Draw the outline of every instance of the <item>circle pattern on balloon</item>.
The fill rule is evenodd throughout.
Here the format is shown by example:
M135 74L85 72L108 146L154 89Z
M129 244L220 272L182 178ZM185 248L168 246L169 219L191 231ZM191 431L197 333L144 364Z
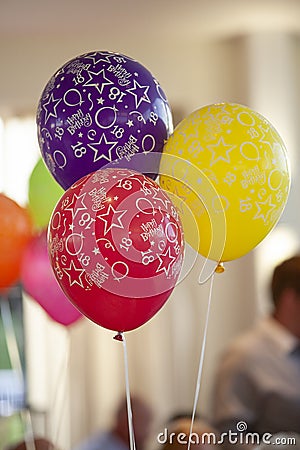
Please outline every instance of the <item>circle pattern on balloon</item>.
M61 186L66 189L83 176L117 160L128 167L134 155L152 152L161 153L165 141L173 130L171 111L165 95L159 83L147 69L138 62L124 55L111 52L95 51L79 56L69 61L56 72L47 84L41 96L37 112L38 139L43 158L51 173ZM157 176L159 160L153 165L153 159L149 161L148 173ZM140 171L138 167L131 166L135 170Z

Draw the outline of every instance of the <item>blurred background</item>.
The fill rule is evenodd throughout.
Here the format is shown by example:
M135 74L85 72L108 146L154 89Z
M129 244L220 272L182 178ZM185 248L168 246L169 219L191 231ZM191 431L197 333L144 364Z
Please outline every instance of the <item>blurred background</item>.
M0 0L0 190L24 207L28 201L28 179L40 155L36 136L35 113L42 90L55 71L68 60L85 52L96 50L106 50L123 53L136 59L150 70L160 82L172 107L175 125L193 110L208 104L226 101L244 104L264 115L278 130L286 144L291 163L292 185L288 203L280 222L260 246L244 257L227 264L224 272L215 278L203 376L198 411L210 418L215 368L222 351L230 340L246 329L269 310L268 281L275 264L298 251L300 236L299 192L300 102L300 0L154 0L150 2L141 0L67 0L63 1L29 0ZM22 359L26 372L26 383L23 401L18 382L14 383L3 336L0 342L0 449L9 433L15 437L22 427L14 418L13 410L7 410L5 392L14 392L18 402L28 403L34 430L51 438L61 449L67 450L93 431L109 426L116 403L124 393L124 376L122 346L112 339L114 334L98 327L84 318L68 328L53 322L33 300L16 288L12 297L19 299L14 310ZM161 424L169 415L179 410L191 410L193 401L208 295L208 286L197 284L202 262L198 261L192 270L176 288L163 310L141 329L128 333L129 372L132 392L140 394L152 404L157 424Z

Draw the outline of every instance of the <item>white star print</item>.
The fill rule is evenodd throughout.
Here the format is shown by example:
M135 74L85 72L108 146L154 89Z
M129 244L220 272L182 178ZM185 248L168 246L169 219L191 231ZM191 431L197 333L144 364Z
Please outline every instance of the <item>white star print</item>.
M113 55L109 53L99 52L95 52L85 56L86 59L90 59L92 60L94 65L96 65L100 62L102 61L103 62L111 63L110 59L112 56Z
M83 288L84 287L81 278L85 270L81 268L76 268L76 267L73 260L71 260L70 267L68 268L63 268L61 269L65 272L69 279L70 286L73 286L71 285L76 284Z
M176 258L173 256L171 256L171 250L169 246L165 252L166 253L158 254L157 253L157 258L158 256L160 262L159 266L156 271L157 272L164 271L167 277L172 264Z
M56 109L62 100L61 98L55 99L53 93L51 93L48 102L44 103L43 105L43 109L44 109L46 113L45 120L45 124L46 124L50 116L51 117L57 118L57 113Z
M71 203L64 209L67 211L71 211L72 215L72 219L74 219L78 212L78 211L87 209L86 205L84 204L84 200L86 193L84 193L79 196L78 196L74 193Z
M128 92L134 96L136 108L138 109L140 105L143 101L149 103L151 103L147 93L149 89L149 86L145 86L141 85L135 80L133 80L134 86L126 91Z
M89 78L85 84L82 86L90 86L95 87L98 91L101 96L104 89L104 87L113 84L115 84L105 76L105 71L106 70L102 69L98 72L94 72L90 70L87 72L89 76ZM95 76L96 78L93 77Z
M128 210L123 210L119 211L115 210L111 204L109 204L107 211L105 214L99 215L97 217L102 220L104 221L105 225L104 231L104 235L105 235L114 227L123 229L124 228L123 224L121 220L124 215L127 211Z
M87 145L95 152L93 162L95 162L103 158L110 162L112 162L112 154L111 154L113 149L117 143L117 141L108 141L104 133L103 133L100 138L99 142Z
M267 199L263 202L255 202L255 203L257 207L257 211L253 219L257 219L262 218L264 223L265 222L266 222L271 212L275 207L276 209L276 205L272 203L272 195L270 194Z
M230 156L229 154L236 146L237 145L227 144L224 141L224 139L222 135L216 144L207 145L207 146L212 153L212 158L210 163L210 167L211 166L215 164L219 161L223 161L229 163L230 163Z

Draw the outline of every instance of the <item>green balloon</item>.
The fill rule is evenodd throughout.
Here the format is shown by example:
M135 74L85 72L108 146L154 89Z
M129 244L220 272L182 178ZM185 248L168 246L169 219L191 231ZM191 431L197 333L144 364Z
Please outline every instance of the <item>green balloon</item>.
M60 185L57 183L48 170L43 160L39 159L30 176L29 183L28 199L29 201L28 207L32 217L35 226L42 229L47 227L52 212L57 202L64 192Z

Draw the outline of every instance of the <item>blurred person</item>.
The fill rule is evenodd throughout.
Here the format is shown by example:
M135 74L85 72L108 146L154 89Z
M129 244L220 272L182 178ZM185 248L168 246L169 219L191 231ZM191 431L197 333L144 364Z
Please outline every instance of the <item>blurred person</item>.
M105 432L99 432L83 441L82 443L76 446L74 450L129 450L129 430L127 408L127 403L124 398L117 409L112 429ZM143 450L150 432L152 424L152 411L146 402L137 396L133 396L131 399L131 403L133 420L133 425L136 447L139 450Z
M221 433L231 431L248 433L255 432L261 436L265 433L275 434L282 432L289 432L300 433L300 256L296 255L277 266L274 271L271 282L271 291L274 308L273 314L262 320L251 330L236 340L225 353L218 370L216 378L214 405L214 413L215 425Z
M157 450L182 450L187 448L189 439L191 443L190 448L193 449L210 450L208 449L218 448L217 444L219 439L217 431L205 420L196 418L193 425L192 431L190 434L191 418L186 416L175 415L176 419L168 422L166 427L163 432L159 433L157 437L158 442L160 445Z

